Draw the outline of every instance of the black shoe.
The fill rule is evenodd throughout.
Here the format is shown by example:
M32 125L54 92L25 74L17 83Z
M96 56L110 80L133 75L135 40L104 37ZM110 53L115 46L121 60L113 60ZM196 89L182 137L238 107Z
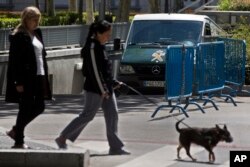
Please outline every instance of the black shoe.
M68 144L64 143L61 142L59 137L55 139L56 144L58 145L59 149L67 149L67 145Z
M14 130L12 128L10 131L6 131L6 135L10 137L11 139L15 140L16 134Z
M122 149L115 150L111 149L109 151L109 155L130 155L131 153Z
M15 144L15 145L10 148L17 149L30 149L32 148L25 144Z

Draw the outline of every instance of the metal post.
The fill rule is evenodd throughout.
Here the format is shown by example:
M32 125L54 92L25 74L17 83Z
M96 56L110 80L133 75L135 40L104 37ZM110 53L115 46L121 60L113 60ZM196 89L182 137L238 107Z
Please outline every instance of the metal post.
M120 44L121 39L119 38L114 38L114 42L113 40L114 45L114 49L112 50L118 51L116 50L120 50L121 42Z
M114 79L117 79L119 66L120 62L121 54L122 53L118 51L120 51L121 42L120 44L121 39L119 38L114 38L113 43L114 43L113 50L114 51L112 57L112 74Z
M168 0L165 0L165 13L169 13L169 4Z
M101 0L100 5L99 19L100 20L104 20L105 18L105 14L106 4L106 0Z

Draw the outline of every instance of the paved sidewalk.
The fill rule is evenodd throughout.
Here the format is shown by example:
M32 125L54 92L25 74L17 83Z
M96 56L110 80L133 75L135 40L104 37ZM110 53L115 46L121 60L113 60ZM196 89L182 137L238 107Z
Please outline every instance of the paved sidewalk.
M6 137L5 129L4 129L0 127L0 149L9 149L13 146L14 142L14 141L7 136ZM53 147L43 144L35 142L32 142L34 141L28 139L27 141L26 139L26 144L30 147L31 147L32 150L58 150L57 148Z
M68 167L89 167L89 151L85 149L77 150L67 149L69 150L60 150L54 147L50 146L50 144L46 144L32 141L33 140L26 139L26 144L32 149L25 149L27 150L19 149L10 149L14 142L5 134L4 129L0 127L0 166L3 167L49 167L53 166Z
M83 98L79 95L56 95L56 101L48 103L45 112L31 123L27 128L25 140L33 149L24 152L12 149L13 141L5 135L5 131L12 126L16 118L17 110L16 105L4 103L2 95L0 98L0 153L5 153L0 155L0 167L7 167L6 163L2 165L2 155L6 155L6 153L11 153L13 157L17 152L20 159L21 155L32 153L36 157L44 161L45 157L48 166L64 166L73 167L77 159L81 159L82 166L99 167L153 167L151 166L164 167L168 166L175 167L183 166L192 167L197 165L200 167L211 167L211 164L206 163L208 155L206 150L200 147L192 146L191 151L193 155L198 158L199 163L186 163L190 161L183 151L182 157L186 161L176 161L176 148L178 144L178 134L174 127L176 120L169 116L169 109L162 109L153 119L150 117L157 106L136 95L126 96L122 96L118 98L119 116L119 134L125 144L125 148L133 154L126 156L109 156L107 153L109 149L105 134L105 123L102 112L98 112L95 118L84 130L75 143L69 143L69 150L58 150L54 140L65 126L83 110ZM215 110L209 103L204 109L206 113L204 114L199 111L192 108L188 113L190 117L185 119L185 123L192 126L205 127L212 127L217 123L226 123L234 138L234 142L229 144L225 143L219 143L215 149L216 159L216 163L212 166L225 167L229 167L229 150L250 150L249 138L250 114L249 116L250 97L236 97L235 100L237 105L236 107L231 103L227 103L222 99L215 99L218 106L219 110ZM162 103L164 99L162 95L145 95L149 98L157 103ZM37 151L42 154L43 158L35 155ZM9 163L15 161L10 155ZM185 117L182 115L178 115L179 119ZM43 163L39 166L47 167ZM57 156L57 159L49 153ZM43 155L51 155L47 158ZM66 163L72 162L71 166ZM39 167L37 162L34 166ZM60 162L60 164L55 164L55 162ZM173 112L178 114L178 111Z
M56 145L49 142L37 141L26 136L25 138L25 142L31 149L11 149L14 143L14 141L9 137L6 134L7 129L3 128L0 124L0 166L3 167L49 167L53 166L68 167L88 167L90 158L88 150L83 148L79 149L75 148L76 149L59 150ZM15 104L10 104L2 102L4 97L0 96L0 120L7 115L12 115L12 111L14 116L15 121L17 110Z

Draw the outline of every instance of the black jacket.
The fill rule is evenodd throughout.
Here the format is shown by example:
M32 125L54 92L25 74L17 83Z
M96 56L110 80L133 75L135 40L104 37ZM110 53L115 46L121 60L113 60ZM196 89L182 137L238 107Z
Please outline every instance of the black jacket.
M81 51L81 55L83 59L83 66L82 71L84 76L86 77L84 85L84 90L102 95L105 91L111 94L113 93L113 85L117 82L113 80L112 71L112 65L110 60L109 60L105 51L105 47L104 46L100 44L100 42L94 39L91 39L91 42L87 43Z
M9 56L7 76L7 81L6 96L5 98L6 102L19 102L20 94L16 90L17 85L24 85L24 91L25 95L31 97L35 96L36 80L37 68L36 57L33 44L30 37L28 33L23 31L21 31L16 33L9 36L10 43ZM45 73L44 90L44 99L51 99L51 91L49 86L48 77L48 69L47 62L45 57L47 52L43 48L43 61ZM43 43L41 30L36 28L35 32L39 40Z

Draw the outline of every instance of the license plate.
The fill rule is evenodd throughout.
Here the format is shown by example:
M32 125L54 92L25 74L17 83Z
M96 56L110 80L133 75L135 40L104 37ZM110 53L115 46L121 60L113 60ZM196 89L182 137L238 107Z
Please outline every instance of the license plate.
M165 81L144 81L144 87L164 87L165 85Z

